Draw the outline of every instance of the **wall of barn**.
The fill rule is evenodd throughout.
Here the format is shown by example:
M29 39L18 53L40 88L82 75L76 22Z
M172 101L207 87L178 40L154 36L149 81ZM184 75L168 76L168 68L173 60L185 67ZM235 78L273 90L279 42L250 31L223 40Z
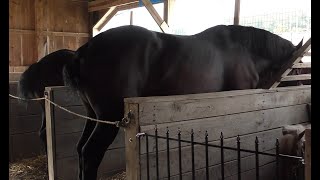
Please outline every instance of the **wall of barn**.
M87 1L61 0L9 0L9 71L23 71L27 65L28 66L49 53L59 49L65 48L75 50L86 42L90 36L88 5Z

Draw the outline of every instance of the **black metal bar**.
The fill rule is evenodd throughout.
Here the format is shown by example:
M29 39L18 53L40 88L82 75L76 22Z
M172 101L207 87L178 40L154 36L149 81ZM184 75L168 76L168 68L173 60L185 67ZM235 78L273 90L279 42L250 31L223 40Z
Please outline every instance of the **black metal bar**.
M223 139L223 133L221 132L220 140L221 154L221 174L222 180L224 180L224 154Z
M146 133L146 151L147 165L147 179L150 179L149 164L149 145L148 140L148 136Z
M181 151L181 132L179 129L178 134L178 142L179 156L179 180L182 180L182 166Z
M192 160L192 180L195 180L195 173L194 158L194 133L192 128L191 133L191 146Z
M277 137L276 142L276 180L279 180L280 176L279 171L279 147L280 149L279 144L279 140Z
M255 148L256 154L255 152L256 162L256 180L259 180L259 152L258 154L259 150L258 152L259 148L259 144L258 137L256 137L255 144Z
M167 168L168 176L168 180L170 180L170 157L169 142L169 130L167 126L167 133L166 131L167 139Z
M237 146L238 152L237 150L238 160L238 180L241 180L241 158L240 143L240 137L238 134L237 139Z
M156 174L157 180L159 180L159 164L158 160L159 162L158 157L158 131L156 126L155 130L155 134L156 148Z
M208 133L206 130L205 135L205 144L206 144L205 148L206 162L206 180L209 180L209 164L208 149Z
M290 158L299 160L304 158L299 156L294 156L283 154L279 154L279 157L284 158ZM271 156L275 157L277 155L275 154L263 152L258 152L258 154L263 155ZM239 149L235 148L226 146L222 147L227 150L232 150L236 151ZM256 152L252 150L240 149L241 152L256 153ZM221 148L219 145L209 144L207 145L210 147L214 147ZM195 142L194 141L194 145L205 145L205 143ZM182 142L187 143L191 143L191 141L185 140L179 140ZM168 139L174 141L179 141L178 139L170 138ZM166 137L158 136L159 139L166 139ZM153 135L148 135L151 137L156 137Z

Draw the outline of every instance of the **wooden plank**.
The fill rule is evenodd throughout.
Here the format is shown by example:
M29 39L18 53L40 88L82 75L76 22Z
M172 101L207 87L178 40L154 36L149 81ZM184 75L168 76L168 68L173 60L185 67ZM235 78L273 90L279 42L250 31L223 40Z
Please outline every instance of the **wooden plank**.
M309 128L305 130L305 141L306 139L305 144L305 180L311 180L311 159L312 161L311 156L311 128Z
M34 18L35 14L34 9L34 0L9 0L9 28L22 29L34 29L35 23Z
M54 122L55 119L53 110L54 108L52 104L50 102L46 101L45 100L46 118L46 129L47 143L47 147L48 167L48 174L49 180L56 180L57 176L56 178L56 146L55 142L56 142ZM53 92L49 89L51 88L45 88L45 97L50 100L53 101L54 101Z
M9 65L12 66L21 66L21 55L22 51L21 46L21 35L13 34L9 34Z
M218 92L202 93L192 94L182 95L162 96L139 97L136 97L124 98L124 102L133 103L157 102L173 101L186 100L192 100L214 98L230 97L234 96L252 94L257 94L268 93L279 92L292 91L311 88L311 85L302 85L304 86L288 87L280 87L276 89L249 89L243 90L223 91Z
M78 154L76 149L76 145L82 133L83 132L73 132L75 133L56 134L56 158L59 159L60 159L73 156L77 156ZM117 136L111 145L109 146L108 151L115 149L124 148L124 131L122 130L120 130Z
M13 29L9 28L9 33L16 34L25 34L29 35L33 34L34 35L35 34L35 30L31 30L19 29Z
M137 0L121 0L107 1L109 0L97 1L97 0L88 3L88 12L92 12L96 11L105 10L111 7L116 6L121 6L140 2Z
M286 76L290 73L292 65L297 63L301 61L302 58L301 55L307 52L311 49L311 36L306 43L292 55L291 59L289 59L275 75L271 78L269 82L266 83L263 87L267 89L273 88L277 87L280 83L281 78L282 78Z
M278 128L270 130L241 136L241 148L243 149L254 150L255 146L255 137L258 136L260 140L259 147L260 151L267 151L275 148L276 138L280 138L282 135L282 128ZM205 169L205 146L199 145L194 145L195 163L195 170ZM179 155L178 148L173 148L175 149L170 149L170 170L171 176L179 175L179 159L178 161ZM209 166L219 165L221 163L220 148L208 147L209 153ZM160 178L166 177L167 173L167 151L159 151L159 172ZM191 158L191 147L189 142L187 146L183 147L181 151L182 153L182 164L188 165L192 165ZM155 153L149 153L149 163L151 179L155 179ZM146 179L146 168L147 170L146 161L146 154L140 155L140 163L142 179ZM225 162L233 161L237 159L237 155L236 151L229 150L225 150L224 157ZM224 145L230 147L236 148L236 137L224 139ZM243 163L242 170L246 170L250 168L254 167L254 159L253 162L247 162L248 164ZM236 173L236 168L232 169L232 167L225 167L226 176L228 174ZM182 172L184 173L191 172L191 166L182 166ZM245 158L254 154L248 153L242 152L240 157ZM220 139L215 141L209 142L211 144L220 145ZM202 140L197 142L204 142L204 133L202 136ZM170 141L170 145L175 144L178 142ZM141 143L142 149L145 148L145 143ZM175 134L172 138L177 138ZM276 159L273 156L271 159L272 160Z
M298 68L296 69L301 68L311 68L311 62L309 63L297 63L292 66L292 68Z
M311 78L311 74L302 74L298 75L292 75L284 77L281 79L281 82L290 81L307 80L310 80Z
M98 171L98 178L99 180L102 175L103 174L110 173L116 171L123 170L125 167L125 158L124 153L125 155L125 151L124 147L119 149L114 149L106 152L101 164L100 165ZM62 159L58 159L57 162L57 175L59 179L68 180L74 180L78 175L78 158L77 156L73 156L71 157L67 157Z
M28 69L29 66L9 66L9 73L12 72L18 72L22 73L23 72L27 69Z
M20 79L20 77L22 73L20 72L9 72L9 81L19 81Z
M149 1L151 0L142 0L142 2L150 14L153 18L160 28L162 32L167 33L171 32L170 31L169 26L167 24L161 17L153 6L151 2Z
M235 4L234 17L234 25L239 25L240 10L240 0L235 0Z
M34 48L36 44L35 41L35 34L26 34L22 35L22 52L23 60L22 65L24 66L28 66L32 64L37 62L36 56L35 54L36 52Z
M287 106L298 104L302 104L311 102L311 88L307 88L307 89L274 92L258 94L251 94L228 97L229 98L217 98L197 100L189 100L166 102L162 102L140 103L140 126L163 123L184 121L194 119L204 118L251 111L278 107ZM241 105L235 103L233 102L241 102Z
M16 99L12 99L11 97L10 102L9 117L25 116L34 115L41 115L41 107L39 103L35 101L28 101L28 103L18 103L18 100Z
M70 37L66 36L65 38L64 36L64 42L63 47L67 49L74 50L74 51L77 50L77 44L76 37Z
M40 139L37 132L33 132L31 133L26 133L10 135L12 139L12 155L11 153L12 159L13 161L37 156L38 155L40 155L41 151L41 144Z
M43 57L47 54L47 49L46 49L48 44L47 39L48 41L47 36L42 36L41 33L43 31L49 31L50 29L48 28L49 20L48 15L50 14L48 6L48 0L34 0L35 2L34 1L35 21L35 31L36 35L35 37L36 51L37 53L35 55L37 60Z
M40 130L41 122L41 116L39 115L32 115L30 116L14 116L16 117L9 116L9 134L17 134L34 132L38 133L39 128Z
M125 103L125 114L127 114L131 111L133 115L133 119L132 117L131 122L129 125L125 130L125 146L126 166L126 175L127 179L133 180L137 180L140 179L140 175L139 152L139 145L138 140L135 135L139 132L139 108L138 104L131 104Z
M67 133L81 132L82 131L86 121L86 119L84 119L69 113L59 108L55 108L54 112L55 118L55 125L56 129L55 134L58 135L64 134ZM84 106L71 106L67 107L64 107L71 111L82 115L87 115ZM63 107L65 106L63 104L59 104Z
M225 138L237 136L239 134L248 134L252 133L280 127L287 125L308 122L308 114L306 110L306 103L301 105L296 105L264 110L256 111L252 111L243 113L214 117L179 122L169 123L157 124L158 132L159 136L164 136L168 128L171 133L176 134L179 128L181 131L181 139L190 139L190 134L192 128L194 131L194 141L203 141L203 135L207 129L208 131L209 141L219 140L221 131L223 133ZM154 125L149 125L140 127L140 132L142 132L150 134L154 134ZM158 145L159 150L162 150L166 149L166 141L159 138ZM149 141L149 150L150 152L154 151L155 145L155 141L151 138ZM145 153L145 148L141 149L141 153ZM172 148L177 147L177 144L172 144ZM141 141L142 145L144 142L144 138ZM184 145L182 142L182 146Z
M163 18L164 16L164 20L169 26L170 22L171 17L172 18L174 10L173 11L176 1L177 0L164 0L164 13Z
M311 52L307 52L303 55L306 56L311 56Z
M81 100L76 92L74 92L69 88L65 86L55 86L53 87L45 87L49 90L54 91L54 96L55 103L59 104L64 105L64 107L72 106L76 106L83 105Z

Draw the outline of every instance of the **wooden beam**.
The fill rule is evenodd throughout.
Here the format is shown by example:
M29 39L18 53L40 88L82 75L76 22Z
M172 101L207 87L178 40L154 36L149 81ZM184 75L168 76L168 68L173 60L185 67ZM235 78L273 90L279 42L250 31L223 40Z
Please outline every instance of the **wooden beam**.
M297 68L295 69L302 68L311 68L311 63L296 63L298 64L295 64L291 67L293 68Z
M139 3L139 1L137 0L98 0L100 1L95 1L89 2L88 7L88 11L91 12L103 10L105 10L114 6L121 6L135 3Z
M164 20L169 26L169 23L173 13L174 3L175 5L176 0L164 0Z
M130 11L130 25L133 25L133 11Z
M166 33L170 32L169 26L167 24L161 17L157 12L150 1L151 0L142 0L143 3L146 8L150 14L153 18L160 28L162 32Z
M235 0L235 4L234 17L234 25L239 25L240 10L240 0Z
M311 128L309 128L305 130L305 180L311 180Z
M114 7L111 7L101 19L94 25L93 30L93 35L97 34L112 18L118 11L118 8L116 6L112 6Z
M311 36L308 41L299 49L294 53L293 53L292 57L273 77L270 81L266 83L263 87L264 88L268 89L277 87L280 83L282 78L283 78L289 74L291 72L293 64L295 64L301 61L302 58L301 55L309 51L311 47Z
M293 81L306 80L310 80L311 78L311 74L301 74L299 75L292 75L284 77L281 79L281 82L289 81Z
M48 11L49 9L47 8L48 4L48 1L46 0L35 0L35 33L36 35L35 36L36 48L34 48L35 51L35 55L36 59L39 59L45 56L48 52L48 37L45 37L40 34L44 31L48 31L49 30L48 28L49 20Z

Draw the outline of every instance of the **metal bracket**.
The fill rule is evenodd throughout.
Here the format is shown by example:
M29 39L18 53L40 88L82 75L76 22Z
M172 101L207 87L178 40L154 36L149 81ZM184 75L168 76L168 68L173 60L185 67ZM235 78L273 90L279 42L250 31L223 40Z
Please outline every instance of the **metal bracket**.
M122 119L122 120L117 122L116 126L119 127L128 127L129 123L130 125L131 119L133 119L134 116L131 110L130 110L127 115L123 118Z

